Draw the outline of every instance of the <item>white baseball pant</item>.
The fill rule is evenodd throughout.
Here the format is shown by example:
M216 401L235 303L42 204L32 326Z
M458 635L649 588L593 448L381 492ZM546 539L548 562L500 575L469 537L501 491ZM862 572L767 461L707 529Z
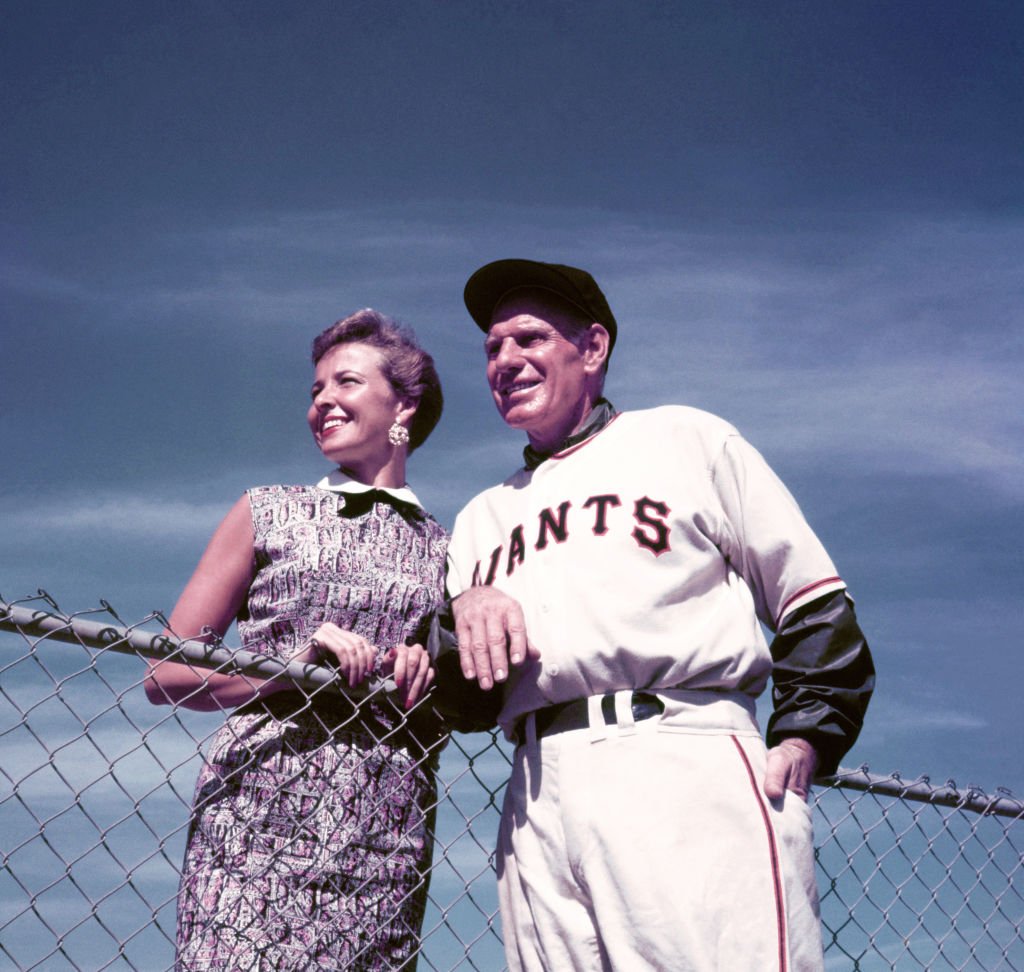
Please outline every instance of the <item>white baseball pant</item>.
M513 972L821 972L823 963L810 808L792 792L774 806L762 794L766 752L747 696L702 692L656 692L667 707L661 716L633 724L629 692L616 693L617 726L605 726L598 696L589 701L590 727L536 738L532 714L525 719L526 742L517 747L504 805L498 845L499 892L507 960Z

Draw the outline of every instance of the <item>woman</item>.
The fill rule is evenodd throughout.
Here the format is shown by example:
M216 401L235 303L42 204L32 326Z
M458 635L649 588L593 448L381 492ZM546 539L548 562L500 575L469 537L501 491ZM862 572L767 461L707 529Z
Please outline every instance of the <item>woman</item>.
M429 657L420 645L442 596L446 533L420 506L404 482L407 453L424 442L441 415L443 398L433 362L409 334L375 311L363 310L325 330L313 344L314 379L308 422L321 452L339 468L317 485L252 488L236 503L216 532L169 620L169 631L179 637L221 636L236 617L244 648L288 661L335 663L350 687L375 674L393 674L404 710L379 694L359 704L320 692L311 698L280 678L267 681L203 670L172 661L152 662L145 685L149 700L200 709L236 708L214 739L199 778L178 899L178 968L183 970L414 969L431 861L436 759L445 737L429 706L414 707L434 679Z

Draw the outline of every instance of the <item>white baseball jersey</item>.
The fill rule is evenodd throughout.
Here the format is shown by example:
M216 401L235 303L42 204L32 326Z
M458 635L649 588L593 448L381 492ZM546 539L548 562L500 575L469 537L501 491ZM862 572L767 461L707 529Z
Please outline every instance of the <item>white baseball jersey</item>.
M452 598L474 584L493 584L523 605L528 635L541 657L511 670L500 720L507 735L525 713L556 703L628 688L704 690L761 694L773 665L758 619L774 630L786 614L815 598L845 587L823 546L810 529L794 499L758 453L725 421L692 407L668 406L620 414L592 437L478 495L458 514L449 549L448 591Z

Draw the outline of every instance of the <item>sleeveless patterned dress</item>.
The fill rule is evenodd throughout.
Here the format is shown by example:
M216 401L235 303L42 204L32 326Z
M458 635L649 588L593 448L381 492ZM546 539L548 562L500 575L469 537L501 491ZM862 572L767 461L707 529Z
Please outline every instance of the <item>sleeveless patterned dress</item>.
M209 972L325 969L374 971L415 968L432 852L437 756L446 739L438 719L421 705L408 715L388 699L355 704L288 691L237 709L214 737L198 780L178 899L177 969ZM245 650L286 657L328 620L363 636L382 653L399 643L424 642L431 614L442 599L447 533L427 514L378 503L360 515L344 518L345 495L309 485L250 489L255 537L256 571L238 626Z

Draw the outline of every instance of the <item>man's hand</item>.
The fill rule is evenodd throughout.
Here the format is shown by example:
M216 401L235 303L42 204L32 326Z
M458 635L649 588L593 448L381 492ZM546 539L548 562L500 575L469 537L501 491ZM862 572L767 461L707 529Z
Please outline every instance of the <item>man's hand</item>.
M808 742L799 738L787 738L768 752L764 788L765 795L771 800L781 799L787 789L795 793L806 801L808 797L812 780L818 764L818 756L813 746Z
M507 679L510 665L519 665L527 658L540 656L528 641L523 612L520 603L492 586L477 586L468 589L451 602L462 672L467 679L476 679L481 689L488 690L497 682Z

